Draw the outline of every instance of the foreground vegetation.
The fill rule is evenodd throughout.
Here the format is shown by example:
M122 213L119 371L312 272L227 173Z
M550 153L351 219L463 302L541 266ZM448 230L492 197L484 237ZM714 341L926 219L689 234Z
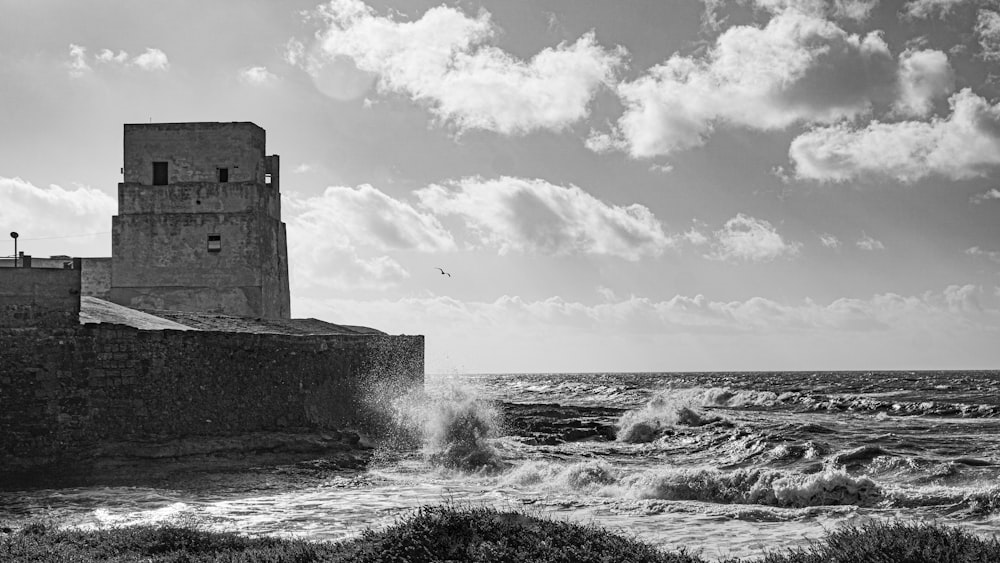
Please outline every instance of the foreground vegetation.
M90 561L113 562L284 562L434 562L445 561L538 563L545 562L613 562L708 563L703 558L683 552L668 552L599 528L486 508L426 507L385 530L365 532L360 538L338 543L325 543L269 538L250 538L228 533L212 533L174 527L127 527L85 532L62 530L36 522L15 532L0 533L0 561L13 563L43 561L57 563ZM1000 544L995 540L984 540L956 529L927 525L870 523L858 528L844 528L805 548L761 555L754 560L769 563L955 563L1000 561Z

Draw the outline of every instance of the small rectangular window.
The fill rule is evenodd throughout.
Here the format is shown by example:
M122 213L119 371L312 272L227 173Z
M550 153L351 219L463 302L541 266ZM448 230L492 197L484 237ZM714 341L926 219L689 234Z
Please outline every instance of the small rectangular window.
M222 183L227 183L228 181L229 174L228 173L228 168L219 168L219 182Z
M208 252L221 252L221 235L217 234L208 234L207 247Z
M168 162L153 162L153 185L168 185Z
M266 184L270 185L272 182L272 175L269 173L265 173L265 184Z

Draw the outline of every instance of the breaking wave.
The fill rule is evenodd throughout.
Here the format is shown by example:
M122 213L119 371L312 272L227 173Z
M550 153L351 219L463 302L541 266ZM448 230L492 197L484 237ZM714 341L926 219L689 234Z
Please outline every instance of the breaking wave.
M884 396L852 395L826 395L796 391L775 392L749 389L735 389L728 387L694 388L668 390L662 393L683 396L691 406L704 407L743 408L762 408L783 405L809 412L834 411L869 413L882 413L886 415L909 416L915 415L969 418L989 418L1000 417L1000 405L930 401L916 401L894 400Z
M814 506L843 505L870 506L882 499L881 489L867 477L853 477L843 470L833 469L810 475L788 473L781 471L758 469L742 469L726 472L711 468L679 468L634 475L624 480L622 484L630 495L640 498L649 498L665 500L689 500L733 504L758 504L783 507L800 508Z
M670 468L654 471L629 472L600 461L590 461L567 464L533 460L515 468L502 478L504 484L512 486L535 486L571 492L584 492L600 496L625 499L650 499L674 501L696 501L719 504L763 505L790 508L839 505L872 506L885 498L881 488L869 478L852 476L842 469L830 469L814 474L804 474L762 469L742 469L724 471L709 467L695 468Z
M667 390L654 397L642 408L628 411L618 420L617 441L629 443L642 443L651 442L669 433L678 427L701 427L711 425L733 426L731 422L723 417L705 413L697 409L699 397L696 390Z

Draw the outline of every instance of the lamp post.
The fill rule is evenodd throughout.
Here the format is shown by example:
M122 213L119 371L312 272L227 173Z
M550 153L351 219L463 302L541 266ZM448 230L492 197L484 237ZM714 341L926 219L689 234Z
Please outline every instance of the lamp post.
M17 240L19 236L18 232L11 232L10 235L14 242L14 268L17 268Z

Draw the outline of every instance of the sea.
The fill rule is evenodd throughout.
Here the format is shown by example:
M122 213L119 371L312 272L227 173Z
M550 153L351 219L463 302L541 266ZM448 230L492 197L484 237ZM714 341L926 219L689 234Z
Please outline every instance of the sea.
M955 526L988 538L1000 534L1000 371L923 371L915 372L600 373L554 374L427 375L423 389L371 388L369 405L383 414L365 437L377 449L367 468L336 472L306 485L238 487L220 483L217 488L91 487L0 492L0 521L17 522L42 516L63 526L87 529L138 524L176 524L210 530L322 540L341 540L396 523L422 506L491 507L603 527L669 549L684 548L705 558L750 557L819 539L829 531L874 520L934 523Z

